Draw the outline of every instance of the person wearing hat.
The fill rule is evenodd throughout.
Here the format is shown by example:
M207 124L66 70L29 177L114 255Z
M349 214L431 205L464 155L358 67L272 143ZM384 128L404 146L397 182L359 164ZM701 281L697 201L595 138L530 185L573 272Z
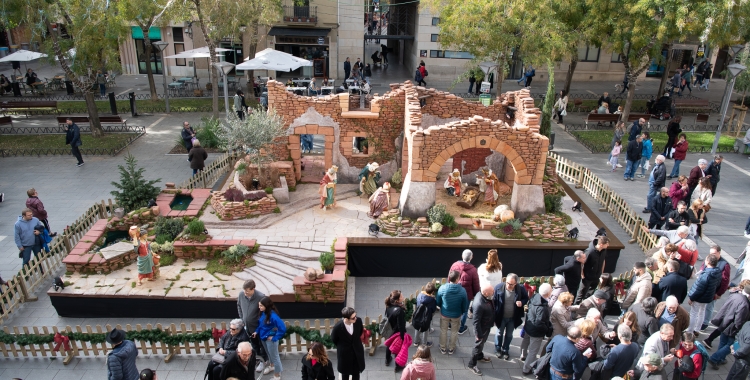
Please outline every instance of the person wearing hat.
M138 351L133 341L125 340L126 335L125 331L115 328L106 335L106 341L113 346L112 350L108 353L107 363L108 375L107 380L134 380L140 378L140 374L136 366L136 360Z
M667 376L663 368L659 367L663 359L659 355L655 353L651 353L642 357L639 361L639 363L643 368L640 373L639 380L666 380Z
M636 262L634 266L634 275L631 286L627 293L625 298L621 305L622 310L626 311L629 307L635 303L639 303L644 299L651 296L652 286L652 278L650 273L646 270L646 266L644 262Z
M592 296L588 298L581 302L576 311L576 318L584 318L587 314L590 309L600 310L598 312L602 313L604 309L607 300L609 300L609 294L602 290L596 290Z
M378 187L377 182L380 182L381 173L382 172L378 171L379 165L377 162L373 162L366 165L359 174L360 192L365 194L369 197L376 191Z

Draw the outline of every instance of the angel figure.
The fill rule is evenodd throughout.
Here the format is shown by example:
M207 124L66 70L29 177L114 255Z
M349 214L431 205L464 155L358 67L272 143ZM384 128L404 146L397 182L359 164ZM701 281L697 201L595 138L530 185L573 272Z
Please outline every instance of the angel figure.
M458 169L454 169L452 173L449 175L444 184L444 187L449 195L459 197L461 192L461 187L462 181L460 173Z
M378 188L369 198L370 210L368 214L371 218L376 219L385 211L387 211L390 206L390 198L389 191L391 187L389 182L385 182L382 187Z
M362 170L359 175L360 187L360 192L365 193L368 197L372 195L378 188L377 182L380 180L381 173L377 170L379 166L377 162L372 162L365 166Z
M337 173L338 167L334 165L335 166L330 167L320 182L319 193L320 197L321 209L329 206L331 207L335 207L335 186L337 182Z

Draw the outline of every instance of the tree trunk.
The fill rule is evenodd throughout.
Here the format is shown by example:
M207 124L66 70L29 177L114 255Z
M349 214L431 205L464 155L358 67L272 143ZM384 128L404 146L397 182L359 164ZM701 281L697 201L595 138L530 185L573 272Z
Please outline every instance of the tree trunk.
M254 100L256 99L254 91L254 70L249 70L248 74L249 74L247 85L248 96ZM256 52L256 44L250 43L248 50L248 57L254 57Z
M212 99L212 106L213 110L212 114L214 118L218 119L219 110L218 93L218 70L215 69L214 63L218 62L215 48L217 48L213 40L209 35L208 31L203 15L200 0L192 0L193 4L194 4L200 27L209 50L210 56L210 63L209 72L215 73L211 77Z
M554 63L549 59L547 63L548 69L548 86L543 105L542 106L542 118L540 122L540 134L550 137L551 132L551 122L555 95L554 72Z
M92 136L96 138L103 136L103 130L99 118L98 111L96 105L94 94L90 91L86 91L84 94L87 108L89 115L89 119L91 131Z
M625 105L623 106L623 110L620 121L627 122L632 105L634 97L635 89L637 81L637 75L629 81L628 90L628 94Z
M153 71L151 65L151 59L153 52L153 47L151 39L148 36L148 29L143 29L145 50L147 58L146 68L148 81L152 101L158 101L158 96L155 84ZM162 57L162 75L166 75L164 71L165 63Z
M504 66L505 68L504 62L501 58L497 63L497 78L495 82L496 84L496 92L498 99L502 93L502 87L504 79Z
M570 63L567 71L564 88L563 89L567 95L569 93L573 75L575 71L577 64L577 59L573 59Z
M667 59L666 59L664 72L660 81L660 84L656 95L656 99L659 99L663 95L665 91L666 83L669 77L669 69L671 61L671 56L672 44L669 44L667 50L668 51L667 55Z

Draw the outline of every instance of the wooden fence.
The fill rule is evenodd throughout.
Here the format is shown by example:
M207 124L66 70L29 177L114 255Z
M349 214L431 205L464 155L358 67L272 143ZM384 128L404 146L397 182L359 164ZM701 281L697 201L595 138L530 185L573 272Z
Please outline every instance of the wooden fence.
M202 170L193 176L181 183L177 188L182 189L205 188L212 186L223 175L228 172L230 172L236 162L242 155L238 153L225 153Z
M647 221L643 220L638 212L631 207L619 194L612 189L602 180L587 168L558 155L552 151L547 154L556 160L556 171L559 177L568 182L574 183L576 188L583 188L595 200L601 205L598 211L608 211L615 220L630 236L629 243L637 243L642 250L646 252L653 248L658 242L657 236L644 232L640 227L648 225Z

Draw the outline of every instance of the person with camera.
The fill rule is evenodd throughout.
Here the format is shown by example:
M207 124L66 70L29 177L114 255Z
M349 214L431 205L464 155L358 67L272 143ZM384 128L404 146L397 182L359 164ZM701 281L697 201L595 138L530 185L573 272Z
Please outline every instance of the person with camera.
M695 343L695 334L688 332L682 333L682 341L675 352L677 359L675 362L675 370L677 373L674 377L675 380L690 380L697 379L700 377L702 370L703 358Z

